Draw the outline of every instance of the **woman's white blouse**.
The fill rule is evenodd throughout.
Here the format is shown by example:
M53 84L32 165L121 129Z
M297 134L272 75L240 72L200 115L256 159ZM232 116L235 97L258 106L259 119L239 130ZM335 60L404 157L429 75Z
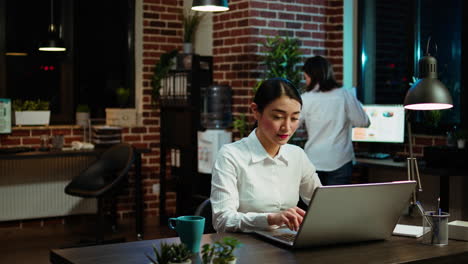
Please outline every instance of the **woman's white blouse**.
M254 130L249 136L231 144L224 145L219 151L213 168L212 177L211 200L213 212L213 226L218 232L235 231L250 232L254 230L271 228L267 222L267 214L274 213L296 206L301 195L304 202L308 203L313 192L321 184L314 167L303 150L298 146L286 144L281 147L277 156L272 158L268 155L258 139Z
M363 109L361 104L356 97L343 88L333 90L326 92L310 91L302 94L303 105L301 113L301 123L305 121L308 137L304 149L310 159L319 171L332 171L339 168L354 158L354 152L351 137L352 127L368 127L370 123L369 118Z

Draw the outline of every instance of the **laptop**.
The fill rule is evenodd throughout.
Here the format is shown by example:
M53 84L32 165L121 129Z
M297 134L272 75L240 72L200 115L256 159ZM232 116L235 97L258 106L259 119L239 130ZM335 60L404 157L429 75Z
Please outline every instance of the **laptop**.
M310 201L308 210L298 231L292 231L285 227L273 230L260 230L254 232L261 236L293 248L302 248L326 245L387 239L390 237L400 217L408 205L413 191L416 185L416 181L400 181L394 182L362 184L340 185L325 186L317 188Z

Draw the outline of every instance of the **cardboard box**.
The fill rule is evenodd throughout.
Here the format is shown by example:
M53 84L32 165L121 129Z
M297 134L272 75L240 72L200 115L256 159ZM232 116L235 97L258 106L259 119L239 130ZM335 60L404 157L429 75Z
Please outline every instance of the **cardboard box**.
M449 231L449 239L461 240L468 241L468 222L466 221L455 220L455 221L450 222L448 223Z
M106 125L109 126L130 127L138 125L137 124L137 118L136 109L132 108L106 108Z

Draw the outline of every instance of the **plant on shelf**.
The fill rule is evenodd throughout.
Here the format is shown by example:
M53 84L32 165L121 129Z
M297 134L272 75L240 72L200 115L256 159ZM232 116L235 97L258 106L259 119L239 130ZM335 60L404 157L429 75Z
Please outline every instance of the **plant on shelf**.
M180 263L187 264L191 263L191 259L189 258L193 255L191 253L185 245L181 243L177 243L171 244L161 243L160 250L158 250L156 246L153 245L153 250L156 258L150 256L146 254L147 258L154 264L173 264Z
M192 50L193 44L195 40L195 34L204 16L205 15L198 12L190 11L185 11L182 13L183 21L183 35L184 49L184 53L192 53Z
M86 104L78 104L76 110L77 113L89 113L90 111L90 109L88 105Z
M162 84L162 80L167 77L168 74L174 64L174 60L178 54L178 50L173 50L167 53L163 53L160 57L159 61L156 63L154 68L152 80L152 99L153 103L155 103L160 99L160 95Z
M454 131L454 138L456 142L458 148L463 149L465 148L466 142L468 139L468 130L464 128L459 128Z
M116 94L117 102L120 108L124 108L128 106L130 95L130 88L120 87L116 89Z
M12 106L13 110L18 112L23 111L49 111L50 105L49 101L44 101L39 99L37 100L27 100L23 101L18 99L14 100Z
M16 125L48 125L50 118L50 104L48 101L40 100L27 100L23 101L18 99L13 101L12 107L15 114L15 121Z
M88 125L88 121L90 118L90 109L88 105L86 104L78 104L76 110L75 117L76 121L76 125L87 127Z
M207 244L203 245L202 250L202 260L203 264L232 264L236 263L236 258L234 255L234 251L242 245L238 240L232 237L224 237L221 241L217 241L212 244Z

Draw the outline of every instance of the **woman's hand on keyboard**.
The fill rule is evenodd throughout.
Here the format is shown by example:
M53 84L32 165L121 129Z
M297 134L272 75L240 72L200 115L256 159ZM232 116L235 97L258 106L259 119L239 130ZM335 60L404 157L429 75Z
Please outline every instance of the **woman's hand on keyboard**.
M298 230L303 220L304 214L305 216L305 211L298 207L294 207L285 210L278 213L275 213L269 214L267 219L269 225L275 225L282 226L284 223L291 230L296 231Z

